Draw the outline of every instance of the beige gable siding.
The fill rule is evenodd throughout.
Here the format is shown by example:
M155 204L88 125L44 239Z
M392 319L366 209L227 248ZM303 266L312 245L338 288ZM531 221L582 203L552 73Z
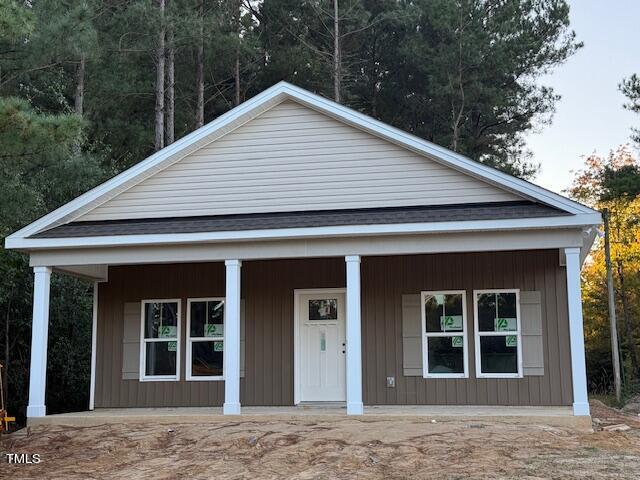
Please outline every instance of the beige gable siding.
M293 102L289 101L280 104L232 132L204 147L84 215L80 220L103 220L112 219L234 214L243 213L468 203L507 201L521 199L514 194L439 164L429 159Z

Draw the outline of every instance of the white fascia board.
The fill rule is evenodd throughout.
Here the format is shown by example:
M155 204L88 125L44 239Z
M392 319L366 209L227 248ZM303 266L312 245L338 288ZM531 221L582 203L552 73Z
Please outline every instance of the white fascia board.
M249 241L353 236L434 233L451 233L479 231L561 228L580 228L599 224L601 220L598 213L556 217L550 217L519 219L418 223L370 225L331 226L321 227L274 229L168 234L118 235L106 236L58 238L35 238L31 239L7 238L5 244L7 249L20 249L31 250L42 249L123 246L202 243L237 241Z
M280 82L219 117L215 120L152 155L125 171L7 237L11 240L27 237L52 226L56 222L66 218L106 196L102 201L108 201L110 192L114 196L130 182L140 181L147 176L168 166L173 156L178 161L181 152L213 135L219 130L250 116L255 112L278 103L287 98L291 99L346 123L424 155L442 164L525 196L542 202L573 214L592 214L596 211L560 195L528 182L509 175L379 121L349 108L285 82Z

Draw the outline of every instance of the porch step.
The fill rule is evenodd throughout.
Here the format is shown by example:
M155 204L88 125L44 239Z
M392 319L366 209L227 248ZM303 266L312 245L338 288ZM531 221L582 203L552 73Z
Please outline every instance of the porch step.
M299 402L297 407L305 410L314 409L346 409L346 402Z

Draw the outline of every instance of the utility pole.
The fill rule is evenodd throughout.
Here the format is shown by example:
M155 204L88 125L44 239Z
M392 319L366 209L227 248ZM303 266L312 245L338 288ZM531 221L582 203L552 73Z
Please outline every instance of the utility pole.
M613 365L615 392L618 403L621 398L621 382L620 363L618 343L617 324L615 305L615 300L611 259L610 242L609 217L609 210L606 208L602 211L603 215L605 234L605 253L607 276L608 302L611 336L612 359Z
M339 4L338 0L334 0L334 43L333 66L334 94L334 101L341 104L342 72L342 66L340 38L339 21Z
M165 37L166 33L165 28L165 0L156 0L158 10L161 24L157 36L157 43L155 51L156 69L155 94L155 121L154 125L155 131L155 151L161 150L165 146L164 141L164 126L165 104Z

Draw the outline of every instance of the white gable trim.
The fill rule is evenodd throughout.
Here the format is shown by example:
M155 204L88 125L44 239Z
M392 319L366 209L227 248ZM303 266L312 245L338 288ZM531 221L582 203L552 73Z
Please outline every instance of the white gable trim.
M25 238L42 230L70 221L128 188L178 160L205 143L209 143L211 136L220 132L224 134L287 99L291 99L343 122L426 156L444 165L524 196L545 203L573 214L593 214L597 212L563 196L481 164L447 149L390 126L346 107L285 82L280 82L211 122L156 153L134 166L11 235L6 240L7 249L16 244L15 240Z

